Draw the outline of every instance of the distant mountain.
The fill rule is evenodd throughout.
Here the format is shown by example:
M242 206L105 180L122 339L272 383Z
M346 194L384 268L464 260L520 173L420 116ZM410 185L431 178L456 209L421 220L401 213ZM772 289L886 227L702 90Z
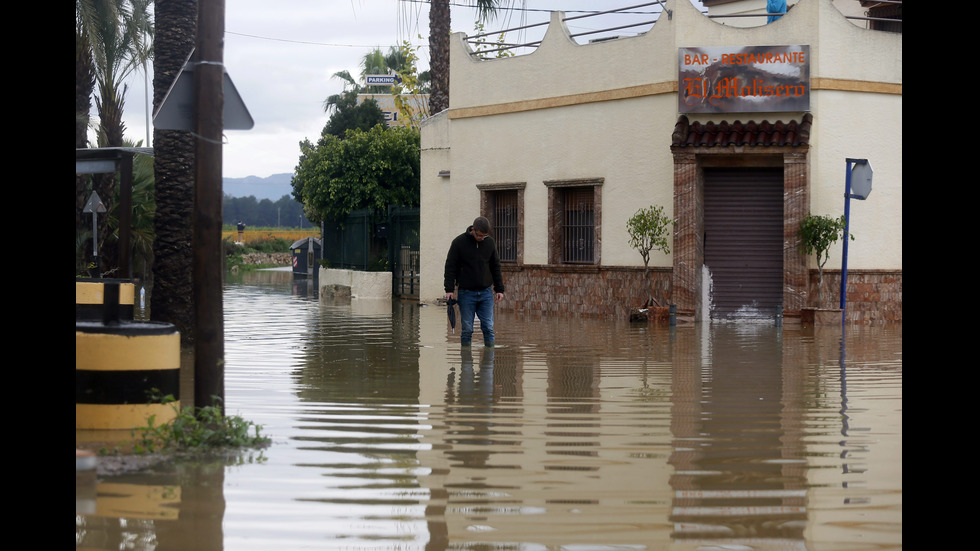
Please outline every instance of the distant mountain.
M223 194L236 198L254 196L258 200L268 199L275 202L285 195L292 195L291 181L293 174L283 173L264 177L250 176L243 178L223 178Z

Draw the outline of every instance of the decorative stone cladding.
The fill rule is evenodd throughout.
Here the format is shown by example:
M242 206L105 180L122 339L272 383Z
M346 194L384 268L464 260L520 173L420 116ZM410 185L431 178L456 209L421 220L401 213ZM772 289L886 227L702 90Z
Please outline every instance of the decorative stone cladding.
M651 295L663 306L668 306L671 293L671 268L651 268L645 281L643 267L554 266L540 265L513 266L505 264L502 269L507 291L502 308L520 313L551 314L628 319L632 309L644 306Z
M523 266L504 265L503 271L508 290L502 308L519 313L551 314L628 319L632 310L644 306L651 294L663 307L671 304L672 289L671 284L672 272L671 268L650 268L649 283L644 282L643 269L630 267L577 267L537 265ZM846 306L846 318L849 324L866 325L902 322L902 272L898 270L852 270L848 271L848 300ZM839 306L840 270L824 270L823 306L833 308ZM818 270L810 270L806 305L816 307ZM786 311L787 323L800 312Z
M867 325L902 322L902 283L903 279L901 270L860 270L848 269L847 299L845 316L848 324ZM840 304L840 292L841 270L824 269L823 277L822 308L837 308ZM811 268L809 275L807 306L817 307L817 295L819 271Z
M809 139L813 116L806 112L800 121L748 123L690 123L685 115L680 117L673 132L671 149L674 157L674 215L675 219L673 255L674 263L674 302L679 316L697 320L703 311L702 298L702 267L704 263L704 186L703 171L705 167L765 166L783 168L783 196L784 246L783 255L783 307L788 316L795 317L805 304L806 258L799 253L799 224L808 211L810 186L808 166Z

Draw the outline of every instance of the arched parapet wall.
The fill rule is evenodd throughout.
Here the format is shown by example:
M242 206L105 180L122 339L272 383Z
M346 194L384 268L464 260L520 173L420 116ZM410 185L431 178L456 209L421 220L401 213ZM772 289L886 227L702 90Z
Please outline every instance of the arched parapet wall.
M642 35L590 44L578 44L573 40L560 12L553 12L548 29L539 47L528 55L480 60L467 45L464 33L455 33L451 41L450 98L450 119L465 118L677 92L678 49L683 47L746 46L800 44L811 45L811 88L901 94L902 78L902 35L859 28L849 22L829 0L800 0L786 16L770 25L746 28L728 26L704 16L687 0L667 0L664 12L650 30Z

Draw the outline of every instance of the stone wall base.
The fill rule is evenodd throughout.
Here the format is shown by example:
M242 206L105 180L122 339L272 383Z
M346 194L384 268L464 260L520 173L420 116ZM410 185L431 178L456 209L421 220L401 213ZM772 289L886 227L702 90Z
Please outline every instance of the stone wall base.
M901 270L858 270L848 269L847 299L845 305L847 324L867 325L902 322L902 285L903 275ZM824 270L821 298L818 305L819 272L815 269L810 271L807 301L807 307L825 307L840 308L840 292L841 270Z
M645 277L643 268L583 266L579 267L530 265L518 267L504 265L503 273L507 290L502 308L520 313L569 315L579 317L596 317L628 320L635 309L651 306L668 307L671 293L671 268L652 268Z
M503 270L507 291L501 308L519 313L568 315L631 320L638 309L668 307L672 300L672 268L652 268L645 277L643 268L623 267L527 265L523 266L505 266ZM852 270L848 271L846 323L865 325L902 322L902 270ZM835 307L839 305L841 270L824 270L822 305ZM810 270L806 301L807 307L816 307L818 271ZM693 321L693 313L678 311L677 323ZM785 321L792 323L801 316L801 312L784 312Z

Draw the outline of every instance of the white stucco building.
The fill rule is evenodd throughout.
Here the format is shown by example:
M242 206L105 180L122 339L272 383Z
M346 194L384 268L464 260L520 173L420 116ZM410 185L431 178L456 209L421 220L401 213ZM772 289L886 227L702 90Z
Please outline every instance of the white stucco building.
M443 266L449 242L480 214L489 218L505 261L504 276L508 289L502 308L523 312L623 316L652 297L659 305L674 304L683 320L797 318L804 307L816 305L816 261L799 253L798 224L807 213L840 216L845 210L844 187L848 159L867 159L874 170L873 191L866 200L851 200L847 263L839 242L825 267L823 305L837 306L841 268L847 268L847 318L855 324L902 320L902 34L864 29L847 20L830 0L798 0L785 17L771 24L742 28L705 17L686 0L668 0L658 21L643 35L580 45L570 37L561 13L553 13L546 35L533 54L484 61L473 55L461 33L452 36L449 109L423 122L421 170L421 301L434 302L443 297ZM654 252L646 280L640 254L628 244L626 221L641 207L661 204L674 220L670 255ZM748 98L751 81L793 93ZM728 101L715 95L724 82L738 83Z

